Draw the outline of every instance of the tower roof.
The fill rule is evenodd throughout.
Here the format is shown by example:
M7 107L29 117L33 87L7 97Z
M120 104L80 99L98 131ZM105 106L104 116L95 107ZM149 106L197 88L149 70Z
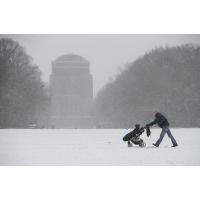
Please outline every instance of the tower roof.
M73 54L66 54L64 55L63 55L57 58L54 62L74 62L72 61L77 62L88 62L85 58L79 55Z

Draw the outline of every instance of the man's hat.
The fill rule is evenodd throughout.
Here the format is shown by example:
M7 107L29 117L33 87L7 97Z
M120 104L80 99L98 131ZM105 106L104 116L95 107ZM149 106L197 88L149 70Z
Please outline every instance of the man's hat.
M158 108L154 108L153 111L154 115L155 114L159 112L159 109Z

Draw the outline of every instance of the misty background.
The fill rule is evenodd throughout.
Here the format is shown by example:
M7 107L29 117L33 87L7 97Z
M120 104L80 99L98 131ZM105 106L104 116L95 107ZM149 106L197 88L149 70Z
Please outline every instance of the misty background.
M61 55L73 53L85 57L90 63L90 70L93 77L94 95L94 100L92 112L94 127L101 128L125 128L132 127L134 123L146 123L152 116L152 108L159 108L169 119L172 125L176 127L197 127L200 123L200 112L199 108L200 98L199 89L200 69L200 49L199 47L200 39L199 35L0 35L0 43L1 95L0 103L1 107L0 125L2 128L17 127L23 128L34 122L40 124L38 128L48 128L48 120L49 114L48 109L50 100L49 93L49 77L51 73L51 62Z
M137 35L131 34L125 34L121 35L117 34L72 34L58 34L60 35L52 34L25 34L27 35L19 34L17 35L0 35L0 37L8 37L20 43L25 49L28 54L32 57L35 64L37 64L42 72L42 78L45 82L49 82L49 77L51 73L51 62L60 55L72 53L80 55L90 61L90 71L94 78L94 94L95 96L102 87L104 85L111 79L116 76L119 67L123 68L126 63L134 61L138 57L144 55L148 51L156 47L165 46L173 46L190 43L191 44L200 44L200 35L169 34L165 35L166 34L141 34Z

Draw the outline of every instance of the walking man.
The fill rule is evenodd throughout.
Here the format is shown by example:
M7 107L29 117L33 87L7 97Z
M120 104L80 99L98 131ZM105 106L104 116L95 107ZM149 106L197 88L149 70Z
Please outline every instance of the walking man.
M159 146L163 139L166 133L167 133L168 137L171 139L173 146L171 147L175 147L178 146L178 145L169 128L169 124L170 125L168 121L165 116L163 116L160 112L159 114L158 110L155 110L153 113L155 117L154 121L153 121L145 126L154 126L152 125L157 124L162 130L159 138L155 144L152 144L156 147L160 147Z

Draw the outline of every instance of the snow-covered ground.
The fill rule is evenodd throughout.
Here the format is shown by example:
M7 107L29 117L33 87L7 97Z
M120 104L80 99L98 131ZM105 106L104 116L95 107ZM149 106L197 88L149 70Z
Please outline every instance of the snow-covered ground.
M148 145L144 148L135 147L129 148L122 140L122 138L129 130L104 130L100 129L80 130L64 130L58 129L40 130L28 129L24 130L18 129L0 129L0 165L76 165L80 166L87 165L107 165L105 166L116 165L164 165L200 165L200 129L194 129L170 129L179 144L178 148L171 148L171 141L166 135L163 142L159 148L152 147L152 142L155 142L160 133L161 129L152 129L152 136L148 139L145 134L142 137Z

